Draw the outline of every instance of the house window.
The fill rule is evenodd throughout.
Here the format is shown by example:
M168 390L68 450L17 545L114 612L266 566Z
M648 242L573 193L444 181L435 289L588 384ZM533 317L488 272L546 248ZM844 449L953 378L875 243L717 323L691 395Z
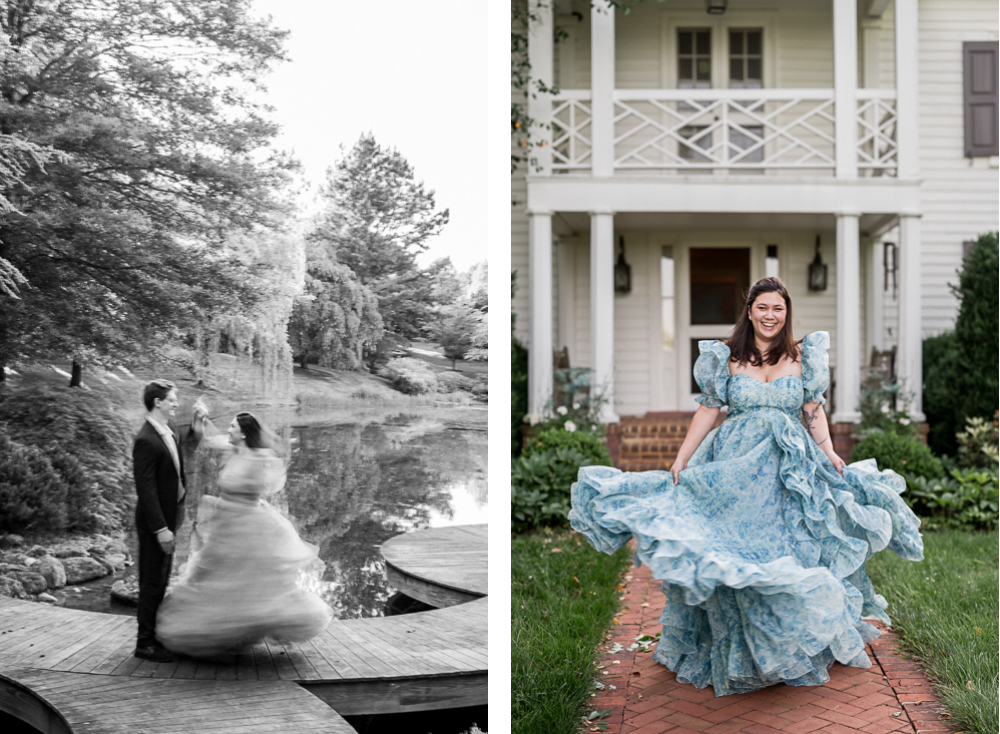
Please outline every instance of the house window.
M730 158L735 160L738 156L738 163L763 162L764 147L760 146L746 154L741 153L759 145L763 135L763 125L743 125L738 128L730 126Z
M763 76L762 29L729 29L729 87L733 89L759 89L763 87Z
M690 312L692 325L734 325L741 315L745 295L750 285L750 248L691 248L690 253Z
M683 139L692 141L688 143L680 143L679 157L688 162L695 163L704 163L711 160L698 150L710 150L712 143L712 132L704 133L708 125L689 125L680 129L679 133Z
M711 29L678 29L678 81L677 88L682 89L711 89Z

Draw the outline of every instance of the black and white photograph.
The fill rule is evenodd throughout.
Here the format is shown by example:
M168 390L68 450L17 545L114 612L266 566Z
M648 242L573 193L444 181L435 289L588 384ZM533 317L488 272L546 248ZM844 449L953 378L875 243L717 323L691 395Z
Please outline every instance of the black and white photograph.
M8 734L107 732L282 732L480 734L488 730L488 326L486 4L456 0L358 2L307 0L9 0L0 3L0 730Z

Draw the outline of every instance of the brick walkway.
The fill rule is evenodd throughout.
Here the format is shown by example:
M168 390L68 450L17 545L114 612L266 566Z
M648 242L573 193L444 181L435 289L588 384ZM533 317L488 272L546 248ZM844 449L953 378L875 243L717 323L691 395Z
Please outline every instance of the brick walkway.
M665 601L658 582L652 579L646 566L627 575L619 623L610 631L607 648L618 642L626 650L601 655L605 687L591 699L592 710L611 713L590 723L586 731L602 731L611 734L691 734L696 731L711 734L779 734L828 734L948 732L936 694L917 663L897 656L894 632L879 623L883 636L866 647L874 666L866 670L835 665L831 670L831 682L819 687L776 686L753 693L716 697L711 687L700 689L676 682L676 675L652 660L652 652L630 652L626 649L642 634L654 635L661 630L658 620Z

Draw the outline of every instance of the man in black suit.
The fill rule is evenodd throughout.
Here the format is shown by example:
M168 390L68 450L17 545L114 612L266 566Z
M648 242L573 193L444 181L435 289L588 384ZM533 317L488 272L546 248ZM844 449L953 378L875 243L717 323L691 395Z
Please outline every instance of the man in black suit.
M165 380L154 380L145 386L142 399L148 412L133 444L133 469L138 499L135 517L139 548L138 634L134 656L155 662L172 662L175 658L157 641L155 631L157 611L166 591L172 565L176 530L183 523L185 486L182 445L176 429L171 422L179 404L175 384ZM199 404L196 408L190 429L185 437L185 443L197 446L202 434L203 407Z

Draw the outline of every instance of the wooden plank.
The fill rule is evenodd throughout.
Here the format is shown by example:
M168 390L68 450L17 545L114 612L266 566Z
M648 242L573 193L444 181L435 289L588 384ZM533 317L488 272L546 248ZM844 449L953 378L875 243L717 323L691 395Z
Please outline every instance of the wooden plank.
M355 681L339 683L303 683L302 685L332 708L345 716L365 714L401 713L486 704L488 685L486 672L464 676L447 676L409 680L385 680Z
M98 645L92 648L87 657L76 662L69 670L77 672L90 672L103 663L124 645L130 643L134 644L136 629L135 620L129 617L119 617L118 627L107 632Z
M354 645L351 639L342 637L342 629L348 624L334 620L313 642L319 641L336 651L340 659L347 663L355 671L356 677L368 678L379 676L378 670L369 665L366 661L366 650L354 650Z

